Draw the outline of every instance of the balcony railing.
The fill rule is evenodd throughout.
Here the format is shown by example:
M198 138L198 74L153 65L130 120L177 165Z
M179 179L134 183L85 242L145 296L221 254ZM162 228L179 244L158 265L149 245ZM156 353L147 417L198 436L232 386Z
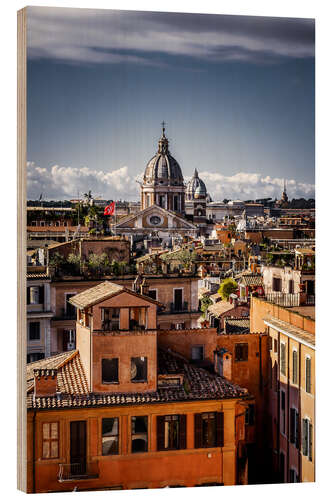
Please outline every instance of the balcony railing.
M272 292L266 294L266 300L275 304L285 307L292 307L299 306L300 304L300 294L298 293L292 294L288 294L281 292Z
M98 473L97 469L98 465L97 463L92 464L80 463L74 463L70 464L59 464L58 479L59 482L73 481L85 479L92 479L98 477Z
M178 312L187 312L188 310L188 302L178 303L171 302L170 305L170 311L171 313Z
M61 314L57 314L54 318L53 316L53 320L75 320L76 318L76 312L75 310L73 311L69 309L61 308L60 313Z

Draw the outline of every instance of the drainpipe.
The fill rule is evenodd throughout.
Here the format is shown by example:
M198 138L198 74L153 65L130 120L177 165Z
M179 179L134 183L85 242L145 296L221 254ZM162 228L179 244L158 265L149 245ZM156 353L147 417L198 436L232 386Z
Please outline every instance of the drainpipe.
M33 419L33 445L32 456L33 468L32 475L33 473L33 478L32 493L36 493L36 483L35 464L35 450L36 430L36 410L34 410Z

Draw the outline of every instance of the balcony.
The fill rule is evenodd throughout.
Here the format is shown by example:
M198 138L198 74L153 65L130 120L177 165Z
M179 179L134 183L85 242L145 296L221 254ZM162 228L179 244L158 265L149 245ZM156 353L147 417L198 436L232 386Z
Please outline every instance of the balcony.
M58 479L59 482L68 482L81 480L94 479L99 477L98 468L98 462L90 464L82 463L63 464L59 464Z
M188 312L189 308L188 307L188 302L178 303L171 302L170 305L170 311L171 313Z
M299 293L289 294L281 292L272 292L266 294L265 299L269 302L285 307L297 307L305 305L315 305L315 295L301 294Z
M60 313L59 313L54 317L51 319L56 320L76 320L76 311L70 310L72 309L61 308Z

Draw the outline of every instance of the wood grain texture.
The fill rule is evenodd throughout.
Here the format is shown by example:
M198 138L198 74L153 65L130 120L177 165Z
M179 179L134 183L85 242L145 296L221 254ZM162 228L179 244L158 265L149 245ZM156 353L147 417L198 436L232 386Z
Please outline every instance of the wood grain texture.
M26 82L27 74L26 70L27 60L26 34L27 28L26 19L28 10L24 9L18 11L17 18L17 134L17 228L18 232L17 247L17 488L26 492L27 479L26 412L26 378L25 374L26 370L26 281L26 161L27 139L27 121Z

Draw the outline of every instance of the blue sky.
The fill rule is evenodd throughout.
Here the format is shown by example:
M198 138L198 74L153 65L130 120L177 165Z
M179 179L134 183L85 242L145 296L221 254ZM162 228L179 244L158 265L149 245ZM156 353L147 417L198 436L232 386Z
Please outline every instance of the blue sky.
M28 7L28 198L37 198L42 192L45 198L70 198L89 189L106 198L138 199L138 185L136 181L142 174L146 164L156 151L162 120L166 121L166 134L170 141L170 152L179 162L186 180L196 167L214 199L233 198L247 199L267 196L280 197L284 177L290 197L314 197L314 21L307 19L293 19L92 10Z

